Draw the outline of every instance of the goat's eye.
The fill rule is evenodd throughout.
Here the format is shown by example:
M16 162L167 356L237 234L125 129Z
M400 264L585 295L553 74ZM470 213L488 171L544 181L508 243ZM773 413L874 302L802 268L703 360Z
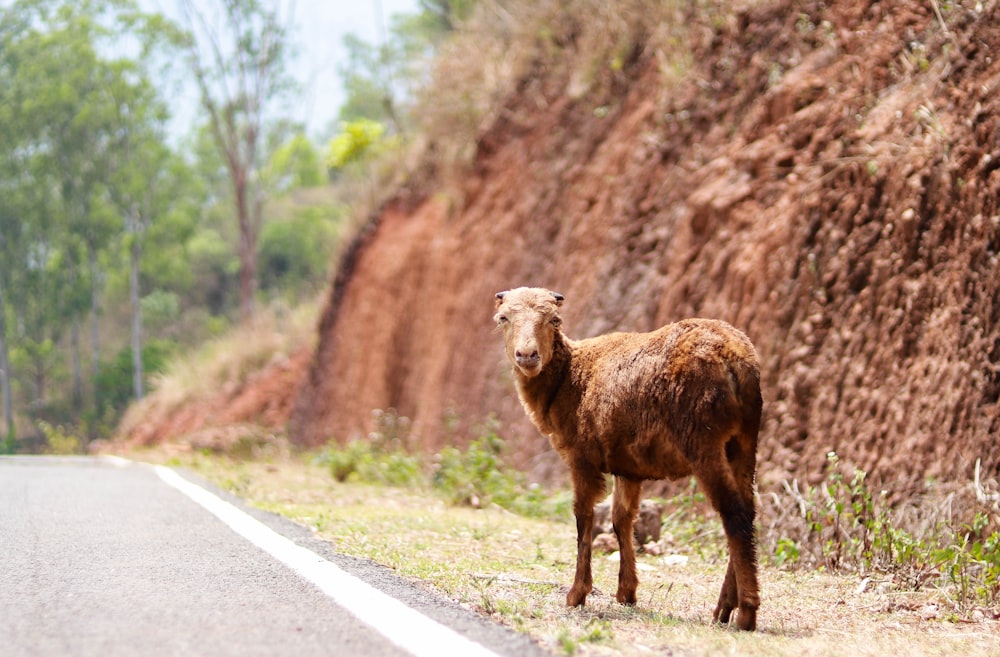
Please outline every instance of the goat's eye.
M506 323L510 320L504 315L498 315L497 318L497 322L501 324Z
M557 327L561 326L562 322L561 318L557 316L555 316L550 319L550 323L554 326Z

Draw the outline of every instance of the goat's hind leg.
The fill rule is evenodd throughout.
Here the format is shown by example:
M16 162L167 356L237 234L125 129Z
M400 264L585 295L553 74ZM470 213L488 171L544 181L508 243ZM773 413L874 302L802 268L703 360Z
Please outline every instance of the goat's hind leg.
M629 480L615 476L612 510L612 523L620 548L620 566L616 599L620 604L632 605L636 604L636 591L638 584L636 569L636 556L633 536L635 519L639 506L641 491L641 482Z
M730 622L732 611L738 607L738 588L735 575L735 571L732 557L730 557L726 574L717 605L713 613L713 622L720 624L727 624Z
M735 607L739 610L736 623L740 629L751 631L756 629L756 616L760 601L757 568L756 539L754 523L755 513L752 484L742 481L738 483L732 472L721 472L708 467L697 475L713 505L721 516L730 553L729 564L716 609L713 615L715 622L727 623Z

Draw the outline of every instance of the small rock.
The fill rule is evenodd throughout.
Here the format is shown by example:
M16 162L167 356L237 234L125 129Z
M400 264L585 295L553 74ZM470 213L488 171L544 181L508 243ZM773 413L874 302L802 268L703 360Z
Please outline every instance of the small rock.
M685 555L673 554L664 556L661 560L664 565L670 566L677 565L682 566L688 564L689 558Z
M661 504L652 500L642 500L633 530L634 539L637 546L643 546L650 542L655 542L660 540L661 533L663 508ZM613 534L613 527L611 519L611 511L612 499L610 496L595 506L595 535L606 534Z
M618 541L615 535L610 533L600 533L594 538L593 545L593 549L599 551L609 553L616 553L620 548Z

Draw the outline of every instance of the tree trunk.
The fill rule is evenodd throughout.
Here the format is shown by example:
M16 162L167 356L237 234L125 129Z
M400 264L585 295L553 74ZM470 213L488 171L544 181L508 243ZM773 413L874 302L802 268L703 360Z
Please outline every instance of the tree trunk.
M83 402L83 390L82 371L80 351L80 318L74 313L71 325L71 362L73 389L72 390L72 402L74 410L78 412L82 410Z
M241 319L244 324L250 324L254 317L254 298L256 289L257 265L257 227L249 197L251 189L246 180L246 172L234 176L234 187L238 217L239 231L239 255L241 268L240 275L240 299Z
M99 292L103 278L99 266L96 249L91 249L89 258L91 271L91 375L94 394L94 406L96 417L100 417L102 412L102 401L99 386L100 364L100 329L99 325L100 309ZM81 440L81 448L86 452L86 435Z
M74 310L71 325L71 358L72 380L72 395L71 399L74 411L79 414L83 407L83 381L80 351L80 318ZM75 290L78 273L77 267L73 266L70 271L71 279L71 287Z
M133 373L133 392L135 400L140 400L144 397L143 381L144 377L142 353L142 340L141 333L142 323L140 297L139 272L141 249L138 218L132 216L130 220L131 235L130 262L130 303L131 325L131 342Z
M34 391L35 399L33 403L36 408L43 408L45 403L46 367L43 356L37 350L32 359L34 368Z
M2 284L0 282L0 394L2 394L2 409L6 427L6 434L3 444L4 452L9 453L13 451L14 443L16 437L12 409L9 362Z

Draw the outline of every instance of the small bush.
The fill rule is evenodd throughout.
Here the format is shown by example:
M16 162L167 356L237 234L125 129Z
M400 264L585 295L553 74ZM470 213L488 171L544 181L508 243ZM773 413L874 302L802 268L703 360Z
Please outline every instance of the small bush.
M335 445L328 448L317 457L317 462L328 468L334 479L340 482L370 483L397 486L427 486L439 492L453 505L479 508L495 505L525 516L564 519L569 518L572 496L569 491L550 493L536 484L528 484L523 474L504 463L502 456L504 442L498 433L495 419L488 420L479 436L464 450L448 446L435 455L431 467L408 451L411 427L410 419L400 415L393 409L373 411L376 428L363 440L354 440L342 446Z
M112 359L102 362L97 381L99 398L105 407L109 407L115 419L122 413L133 399L133 364L131 347L123 347ZM143 366L145 388L149 389L152 378L165 370L176 346L169 341L153 339L142 345L141 354Z
M569 514L570 498L567 493L548 494L541 486L528 484L523 474L507 466L502 459L504 442L497 432L497 422L492 417L483 427L480 437L472 441L465 451L452 447L445 448L437 455L431 484L448 497L453 504L480 507L492 504L526 516L566 518Z
M81 439L77 436L68 431L62 426L54 426L49 423L41 420L37 425L45 437L47 446L44 451L49 454L62 455L79 454L81 451Z
M379 451L372 443L361 440L355 440L342 447L330 447L320 455L319 462L330 468L331 474L339 483L347 481L405 487L417 485L422 481L422 465L420 460L397 449L386 452Z

